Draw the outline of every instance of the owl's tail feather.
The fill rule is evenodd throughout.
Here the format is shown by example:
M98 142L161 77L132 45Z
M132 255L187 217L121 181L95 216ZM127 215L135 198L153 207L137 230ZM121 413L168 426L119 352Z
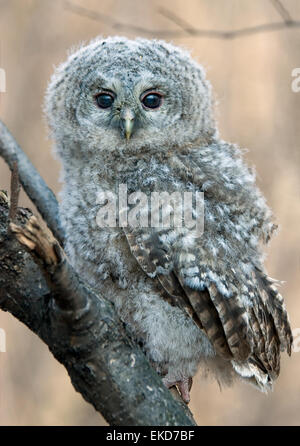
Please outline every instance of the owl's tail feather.
M252 334L249 328L247 310L237 295L227 299L218 290L215 284L210 282L204 290L194 289L190 288L183 278L179 275L179 280L191 306L199 319L204 330L213 346L218 354L225 359L235 359L239 361L245 361L250 355L252 351Z
M252 351L253 345L253 337L252 333L249 329L247 310L237 295L226 298L220 293L214 283L210 283L208 286L209 295L217 311L225 333L227 342L232 353L233 358L238 361L244 361L248 358Z
M207 289L201 290L194 290L184 284L183 285L183 289L190 303L190 304L201 323L202 327L216 351L220 356L226 359L231 359L233 356L225 331L218 312Z
M256 306L262 308L265 321L265 325L269 335L267 339L272 346L271 341L270 333L275 332L278 346L280 351L286 351L290 356L293 340L292 333L288 316L283 298L278 291L276 287L276 282L280 283L269 277L260 269L256 268L256 277L260 300L260 305Z
M253 351L247 362L243 364L239 364L233 361L233 366L237 373L243 377L252 380L261 390L266 391L271 389L273 381L278 377L280 370L280 351L286 351L290 356L293 339L292 333L285 305L282 297L276 288L274 279L269 278L262 270L256 268L255 275L257 289L256 296L256 300L251 307L248 308L249 320L252 329L254 340Z
M293 338L289 320L285 304L283 298L276 288L276 286L273 279L269 278L266 274L262 278L263 283L268 290L269 298L266 303L268 311L272 314L274 322L275 327L277 331L280 342L280 347L281 351L286 351L290 356L293 342Z
M265 306L260 306L256 305L249 309L249 319L254 335L254 343L253 354L251 357L252 362L264 372L267 372L271 379L276 379L280 370L280 348L278 336L272 316L268 312Z

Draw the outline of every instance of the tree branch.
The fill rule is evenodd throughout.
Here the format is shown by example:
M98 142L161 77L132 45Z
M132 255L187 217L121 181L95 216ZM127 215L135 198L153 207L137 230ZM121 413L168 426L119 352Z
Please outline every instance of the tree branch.
M170 392L164 387L160 378L151 367L141 350L129 337L123 325L118 318L111 303L84 284L68 262L62 248L50 232L46 233L41 228L37 220L28 209L18 208L14 223L10 223L10 230L16 234L21 246L8 230L9 206L7 196L0 192L0 309L8 311L26 325L46 343L56 359L66 367L75 389L102 414L111 425L162 425L167 426L196 425L187 406L181 401L175 400ZM28 175L34 175L36 185L47 188L32 165L22 156L22 150L18 147L18 159L20 164L25 159L25 165L20 165L19 170L23 176L22 183L29 184ZM12 158L10 151L15 148L15 143L5 127L5 132L0 133L0 148L8 160ZM37 207L41 208L42 193L36 190L34 194ZM52 220L52 207L47 214ZM31 188L27 189L30 198Z
M18 169L18 174L21 183L25 191L29 197L36 206L41 215L59 242L63 244L64 236L59 217L59 206L56 198L53 192L48 187L36 170L26 155L19 146L2 121L0 119L0 155L6 162L11 170L13 170L14 165L17 161Z
M178 30L153 30L143 27L131 24L124 24L107 15L101 13L76 4L69 0L62 0L62 4L64 9L74 13L83 17L98 21L110 26L114 30L121 32L133 32L137 34L144 35L151 37L170 39L191 36L201 38L225 39L230 40L260 33L267 32L272 32L287 28L300 28L300 21L289 19L290 15L278 0L271 0L273 4L285 20L280 22L268 23L251 27L242 28L234 31L201 29L195 28L190 25L173 13L165 8L159 8L158 12L181 28Z

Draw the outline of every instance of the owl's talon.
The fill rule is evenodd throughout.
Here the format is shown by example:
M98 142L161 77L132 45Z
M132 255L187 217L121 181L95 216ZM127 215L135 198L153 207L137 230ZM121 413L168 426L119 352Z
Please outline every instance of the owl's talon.
M185 377L181 380L177 381L172 381L165 377L164 379L163 377L163 384L168 388L172 388L170 387L176 386L184 402L187 404L190 402L190 392L192 385L192 377Z

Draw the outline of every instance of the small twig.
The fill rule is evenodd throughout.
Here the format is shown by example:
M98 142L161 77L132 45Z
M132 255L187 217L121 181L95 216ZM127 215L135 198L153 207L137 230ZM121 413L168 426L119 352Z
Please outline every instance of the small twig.
M76 4L69 0L62 0L62 4L64 8L82 17L86 17L93 20L101 22L115 30L122 32L133 32L137 34L144 35L151 37L174 39L188 36L219 39L224 39L231 40L265 32L272 32L288 28L300 28L300 21L292 20L289 14L278 0L273 0L273 4L280 12L281 16L285 18L283 22L267 23L251 27L243 28L234 31L201 29L195 28L190 25L173 13L164 8L159 8L159 12L182 29L176 30L153 30L132 24L126 24L119 22L112 17L84 7Z
M182 19L180 18L171 11L161 6L158 10L159 13L174 23L187 33L187 34L194 35L198 31L188 23Z
M283 5L280 0L270 0L270 1L274 7L278 12L284 21L286 25L288 25L293 22L292 18L290 14L287 10Z
M11 174L11 191L10 204L9 215L9 219L10 223L15 221L18 205L19 196L20 190L20 186L18 168L18 163L15 161L13 164L13 166Z
M59 242L63 245L64 237L64 232L61 226L59 215L59 206L56 197L41 177L26 155L21 149L9 131L0 119L0 155L6 162L11 170L13 170L14 163L17 162L18 166L18 173L19 179L25 191L29 197L36 206L41 215Z

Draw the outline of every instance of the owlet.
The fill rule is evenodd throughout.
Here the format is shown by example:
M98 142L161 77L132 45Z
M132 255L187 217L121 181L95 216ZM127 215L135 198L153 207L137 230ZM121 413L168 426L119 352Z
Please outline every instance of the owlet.
M112 37L105 39L99 38L73 52L55 71L47 91L45 108L56 150L62 162L62 175L61 212L67 239L66 251L75 269L89 285L111 300L130 334L141 347L167 387L177 386L184 400L188 403L192 378L199 368L214 375L220 383L229 383L237 376L266 392L280 373L280 351L291 352L292 336L284 301L276 289L276 282L267 276L262 263L262 244L268 242L275 228L270 210L255 183L255 174L245 165L238 147L220 139L212 111L211 88L203 69L187 52L163 41Z

